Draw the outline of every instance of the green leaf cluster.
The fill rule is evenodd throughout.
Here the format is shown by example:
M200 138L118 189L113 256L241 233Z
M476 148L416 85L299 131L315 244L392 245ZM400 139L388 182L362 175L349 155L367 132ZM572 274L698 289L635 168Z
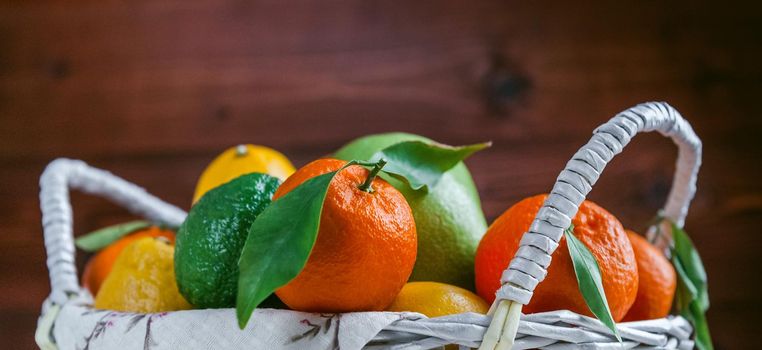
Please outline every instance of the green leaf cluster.
M317 238L323 204L330 183L337 173L351 165L371 166L388 162L382 171L392 176L403 179L415 190L425 190L429 187L434 186L445 172L473 153L488 146L489 143L468 146L454 147L431 142L409 141L398 143L386 148L371 157L370 161L350 161L341 169L309 179L282 197L272 202L257 218L251 227L238 264L240 269L236 307L236 311L239 327L244 328L256 307L278 288L286 284L298 275L304 267Z

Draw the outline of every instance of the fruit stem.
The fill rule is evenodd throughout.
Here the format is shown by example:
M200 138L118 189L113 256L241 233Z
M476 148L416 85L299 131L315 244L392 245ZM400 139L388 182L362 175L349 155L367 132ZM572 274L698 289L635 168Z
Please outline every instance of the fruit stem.
M243 144L238 144L240 145L236 146L235 155L238 157L242 157L247 155L248 154L248 150L247 146Z
M387 163L385 159L381 158L377 163L375 163L364 183L358 186L359 189L365 192L372 193L373 191L371 186L372 182L376 177L379 172Z

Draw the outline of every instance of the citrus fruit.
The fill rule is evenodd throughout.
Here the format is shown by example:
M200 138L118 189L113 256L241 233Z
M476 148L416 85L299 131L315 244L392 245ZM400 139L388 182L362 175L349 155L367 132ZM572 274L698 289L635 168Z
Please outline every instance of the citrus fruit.
M294 167L284 155L277 151L267 147L255 145L247 144L229 148L222 153L209 164L200 177L197 184L193 199L194 204L207 192L213 188L228 182L241 175L249 173L263 173L271 175L278 178L282 181L294 172Z
M384 180L376 177L371 183L371 193L357 188L368 179L369 171L362 166L351 166L337 173L328 188L324 202L317 239L304 268L294 279L276 291L277 296L292 309L315 312L341 312L383 310L390 304L409 277L416 259L416 229L411 210L402 194ZM280 186L274 196L275 201L308 179L340 169L347 162L334 159L319 159L308 164L298 170Z
M477 191L467 167L461 162L444 174L436 185L429 189L428 193L421 191L413 191L405 183L385 175L381 176L403 194L412 209L418 233L418 255L411 279L417 281L434 281L452 284L469 289L473 289L474 277L474 254L479 241L487 227ZM365 160L386 147L405 141L432 141L424 137L405 133L386 133L367 136L354 140L337 151L335 157L345 160Z
M83 271L82 280L83 286L89 290L95 296L98 292L101 285L111 271L115 261L125 247L136 240L145 237L163 237L167 239L171 242L175 242L175 232L157 227L149 227L132 233L119 239L113 243L99 251L88 261Z
M633 248L638 267L639 279L637 295L634 303L622 320L627 321L632 321L662 318L668 315L671 308L676 288L676 273L670 261L654 246L643 237L627 229L627 233Z
M256 217L270 204L272 196L280 183L278 179L269 175L250 172L211 190L194 205L178 231L176 240L175 271L180 291L190 303L199 308L222 308L235 306L239 270L238 261L250 228Z
M149 313L188 309L192 306L181 296L176 285L173 264L174 249L169 241L163 238L142 237L131 242L118 257L114 264L113 269L103 284L95 299L95 308L126 312Z
M436 317L467 312L472 312L486 314L490 306L480 297L472 292L462 288L455 286L437 282L410 282L404 285L402 289L387 310L396 312L409 311L421 313L429 317Z
M612 316L616 322L621 320L634 302L638 285L638 271L634 252L622 225L614 216L601 207L590 201L584 201L572 221L574 228L574 234L591 252L598 262L601 271L603 286ZM495 300L495 293L500 286L501 275L518 249L521 237L529 228L547 195L537 195L520 201L505 212L491 225L478 247L475 266L477 293L490 303ZM532 313L564 309L578 313L592 316L579 290L574 269L566 243L563 237L554 253L544 281L537 285L530 303L523 308L524 313Z

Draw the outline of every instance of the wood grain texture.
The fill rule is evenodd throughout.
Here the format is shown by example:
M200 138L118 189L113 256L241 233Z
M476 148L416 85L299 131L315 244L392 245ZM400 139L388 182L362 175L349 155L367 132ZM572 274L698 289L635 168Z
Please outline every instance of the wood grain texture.
M368 133L397 130L420 133L453 145L493 139L495 147L468 160L480 191L486 215L492 219L522 197L548 191L559 171L596 126L626 107L647 100L666 100L678 109L693 125L705 145L704 163L699 179L699 191L686 224L707 265L712 303L709 318L718 349L750 349L762 309L762 285L753 271L762 263L762 186L757 179L762 172L762 121L758 109L762 88L762 13L760 4L711 4L707 2L571 2L421 1L411 2L353 1L73 1L0 2L0 296L0 338L12 348L33 348L32 334L40 304L49 291L40 227L37 179L46 163L58 156L79 158L131 180L170 202L188 207L197 175L216 154L228 146L244 142L264 144L285 152L298 166L326 154L355 137ZM676 153L672 144L656 135L639 136L603 175L590 197L613 212L629 227L641 231L667 196ZM80 233L129 218L124 211L102 200L74 194L75 231Z

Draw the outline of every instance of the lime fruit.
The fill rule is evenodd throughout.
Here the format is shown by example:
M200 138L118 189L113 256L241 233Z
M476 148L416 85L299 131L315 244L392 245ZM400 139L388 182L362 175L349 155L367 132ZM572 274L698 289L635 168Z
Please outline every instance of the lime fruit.
M474 288L474 255L479 242L487 227L477 191L467 167L461 162L443 174L438 183L427 192L411 190L405 183L386 175L380 175L401 192L405 197L412 209L418 234L418 249L416 262L410 281L434 281L452 284L469 289ZM404 133L388 133L365 136L353 141L337 151L335 157L345 160L367 160L375 153L389 146L406 141L422 141L431 142L431 140L421 136Z
M193 305L200 308L223 308L235 306L239 270L238 261L250 228L255 219L270 203L273 195L280 183L279 179L269 175L260 173L251 173L239 177L209 191L192 207L187 217L179 229L176 238L175 269L177 284L181 293Z

